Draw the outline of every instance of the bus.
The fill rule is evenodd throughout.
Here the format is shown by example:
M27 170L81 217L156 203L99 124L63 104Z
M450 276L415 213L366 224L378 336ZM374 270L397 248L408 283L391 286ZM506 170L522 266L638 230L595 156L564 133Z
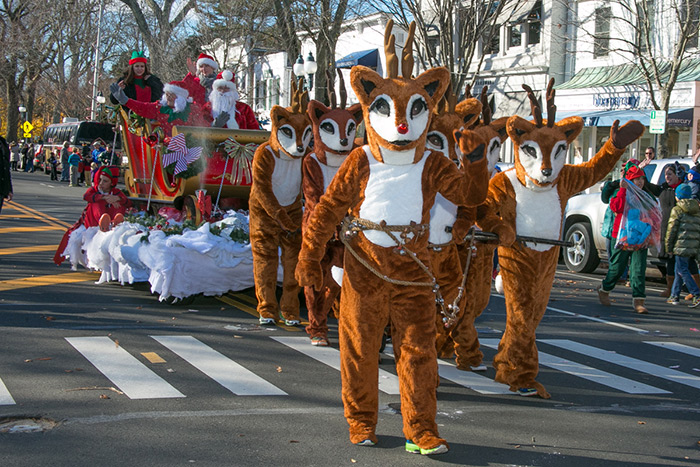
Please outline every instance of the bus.
M69 147L80 147L84 143L91 146L94 142L99 141L104 145L114 145L113 150L118 153L121 148L121 139L118 133L115 140L114 124L110 124L91 121L65 121L62 123L50 124L45 128L42 138L44 161L47 161L52 151L59 157L61 148L66 140L69 144Z

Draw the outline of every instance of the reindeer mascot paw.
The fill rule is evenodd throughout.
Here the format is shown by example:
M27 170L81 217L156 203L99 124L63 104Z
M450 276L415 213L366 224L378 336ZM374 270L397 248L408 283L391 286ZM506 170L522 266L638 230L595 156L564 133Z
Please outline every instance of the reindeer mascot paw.
M271 111L272 126L270 140L258 147L254 155L252 169L253 181L249 200L250 224L250 238L254 264L254 278L258 303L257 309L262 324L272 324L278 319L281 313L287 324L294 325L299 324L299 287L294 277L301 240L300 232L302 217L301 192L302 170L302 158L306 153L311 137L311 125L306 112L308 94L297 89L293 83L292 106L288 109L278 106L273 107ZM280 247L283 272L283 290L279 308L276 296L277 273L280 260Z
M577 165L565 164L568 147L580 133L584 123L580 117L570 117L555 123L553 78L548 84L546 96L548 119L543 119L539 105L531 89L523 84L531 103L535 120L531 122L517 116L509 117L507 130L515 149L515 168L496 175L491 181L486 206L487 212L482 220L482 227L486 230L502 233L507 225L520 236L559 240L564 209L569 198L599 181L612 169L629 144L641 136L644 128L639 122L632 121L618 130L617 123L611 128L611 137L590 161ZM559 254L559 247L545 242L517 242L507 246L505 237L498 251L506 303L507 323L494 362L496 381L508 384L512 390L526 396L535 395L545 398L551 397L544 386L535 380L539 368L535 331L546 310Z
M434 455L448 450L447 442L439 436L436 421L437 363L435 345L435 281L430 271L427 247L429 214L438 192L454 204L472 206L482 203L487 191L486 159L469 161L463 173L443 155L425 149L425 143L433 108L443 95L449 82L449 72L443 68L429 69L413 79L412 43L416 25L411 25L402 59L402 77L398 76L398 59L394 49L393 22L388 21L385 38L388 78L383 78L369 68L357 66L351 70L351 84L361 104L367 131L368 145L353 150L341 166L307 222L296 277L301 285L320 285L320 263L338 223L347 215L341 234L345 247L339 326L342 395L351 442L360 445L373 445L378 441L375 432L378 414L378 355L383 331L388 321L392 322L392 337L400 386L404 431L407 451Z

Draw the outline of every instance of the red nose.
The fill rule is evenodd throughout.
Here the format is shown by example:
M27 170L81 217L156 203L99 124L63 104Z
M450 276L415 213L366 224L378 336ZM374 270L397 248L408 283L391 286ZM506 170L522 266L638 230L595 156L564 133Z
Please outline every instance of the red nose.
M408 126L404 123L403 123L399 125L397 129L400 134L404 134L408 133Z

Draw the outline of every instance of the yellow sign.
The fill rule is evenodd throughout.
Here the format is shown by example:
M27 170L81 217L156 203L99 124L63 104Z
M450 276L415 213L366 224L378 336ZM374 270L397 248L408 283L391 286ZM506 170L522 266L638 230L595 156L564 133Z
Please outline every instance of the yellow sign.
M23 137L26 138L31 138L32 134L31 136L31 133L24 133Z
M30 133L34 127L33 126L29 121L25 121L22 127L25 133Z

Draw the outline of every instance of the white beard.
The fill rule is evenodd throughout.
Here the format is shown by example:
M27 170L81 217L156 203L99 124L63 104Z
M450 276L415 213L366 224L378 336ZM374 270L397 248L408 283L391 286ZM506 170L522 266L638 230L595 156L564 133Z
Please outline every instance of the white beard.
M209 94L212 111L212 117L215 119L222 112L227 112L230 116L226 126L230 129L238 129L239 126L235 119L236 109L236 104L239 98L238 92L234 89L222 94L215 89Z

